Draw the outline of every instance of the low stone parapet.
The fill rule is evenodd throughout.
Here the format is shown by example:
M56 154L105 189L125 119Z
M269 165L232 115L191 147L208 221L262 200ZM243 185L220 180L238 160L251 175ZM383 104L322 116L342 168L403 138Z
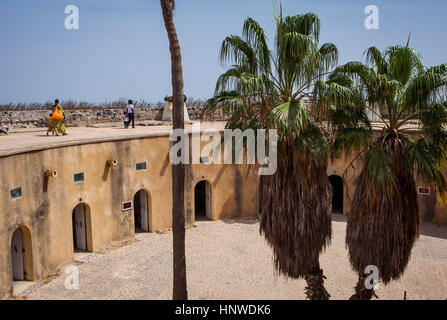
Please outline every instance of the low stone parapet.
M65 119L66 125L71 127L86 126L90 124L108 122L118 122L122 121L125 109L114 108L110 109L91 108L93 109L73 109L65 110ZM2 111L0 108L0 128L21 128L46 127L52 110L28 110ZM136 107L135 109L136 121L156 120L161 121L162 117L163 109L140 108ZM191 120L198 120L202 119L202 112L203 108L199 107L187 107L188 113ZM215 120L213 121L225 120L221 110L217 110L213 115L204 116L206 120Z

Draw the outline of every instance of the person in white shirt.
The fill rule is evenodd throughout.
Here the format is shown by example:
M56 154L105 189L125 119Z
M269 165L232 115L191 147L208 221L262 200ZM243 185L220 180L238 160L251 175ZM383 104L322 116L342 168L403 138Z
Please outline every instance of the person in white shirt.
M127 115L130 125L130 121L132 124L132 128L135 128L134 119L134 107L132 99L128 100L127 111Z

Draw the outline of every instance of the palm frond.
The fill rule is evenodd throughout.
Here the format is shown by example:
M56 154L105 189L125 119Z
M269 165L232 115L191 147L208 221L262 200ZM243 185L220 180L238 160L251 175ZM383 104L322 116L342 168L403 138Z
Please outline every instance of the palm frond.
M243 30L243 35L247 40L247 41L254 50L256 54L257 58L259 62L259 72L269 72L271 69L270 55L270 51L267 44L267 38L264 31L261 27L258 22L251 18L247 18L244 23Z
M330 70L336 66L338 62L338 49L334 44L330 43L326 43L322 45L318 51L318 59L317 61L320 66L320 68L322 72L326 72Z
M292 140L300 135L303 131L307 129L309 125L309 116L307 108L302 100L295 100L293 101L284 103L278 106L272 110L272 115L271 119L274 126L278 131L279 136L285 136L291 138Z
M381 74L389 74L390 72L390 65L388 61L384 58L381 52L374 46L367 49L364 54L366 54L366 60L367 64L371 65L377 68L377 72Z
M447 85L447 76L442 72L436 72L438 71L442 71L443 67L441 66L436 67L420 73L415 76L405 89L403 96L403 107L407 110L414 111L421 108L430 101L429 99L438 94L446 93Z
M386 49L385 55L389 60L390 66L391 68L392 78L399 81L404 85L410 80L411 76L418 72L422 70L423 67L419 53L415 50L411 48L407 47L397 46L393 46Z
M369 151L367 155L366 165L367 169L367 175L368 179L373 185L378 186L382 186L389 182L393 179L393 173L391 161L391 155L383 148L375 144Z
M224 40L221 46L220 53L220 60L223 65L227 64L236 65L247 65L252 73L255 73L258 68L258 62L256 58L256 54L250 44L248 43L238 36L232 35Z
M298 153L306 154L310 153L315 161L319 163L325 163L328 159L328 152L329 148L327 139L320 129L315 125L309 125L300 135L296 141Z

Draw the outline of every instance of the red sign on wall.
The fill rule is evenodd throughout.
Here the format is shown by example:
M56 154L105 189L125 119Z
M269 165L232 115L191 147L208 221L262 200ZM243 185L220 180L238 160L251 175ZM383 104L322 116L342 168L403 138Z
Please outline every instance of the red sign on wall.
M131 210L133 209L133 205L132 201L124 201L126 202L122 202L122 211L126 211Z
M431 188L429 187L419 187L418 190L418 194L425 195L430 195Z

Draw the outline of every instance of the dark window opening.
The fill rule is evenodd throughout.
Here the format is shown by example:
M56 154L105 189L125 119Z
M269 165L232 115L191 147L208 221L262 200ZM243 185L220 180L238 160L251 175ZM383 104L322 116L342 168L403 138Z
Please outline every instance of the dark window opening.
M76 173L78 174L74 174L74 181L75 183L79 182L83 182L84 180L84 173Z
M142 170L146 170L147 167L146 162L141 162L143 163L137 163L136 166L136 170L138 171Z
M12 190L11 191L11 198L13 199L20 198L22 196L22 192L20 187Z
M210 162L210 161L209 157L200 157L200 163L203 164L209 164Z

